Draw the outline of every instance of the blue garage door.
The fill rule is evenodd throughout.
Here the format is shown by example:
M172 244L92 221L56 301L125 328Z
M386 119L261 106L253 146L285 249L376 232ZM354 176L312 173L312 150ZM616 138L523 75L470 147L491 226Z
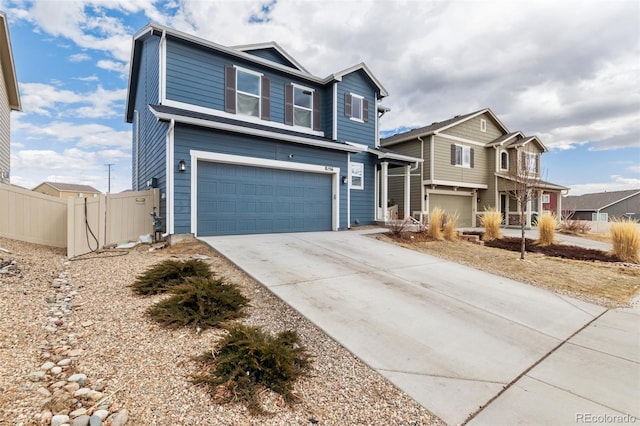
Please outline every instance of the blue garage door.
M199 236L312 231L332 230L332 175L200 161L198 165L197 196L197 232Z

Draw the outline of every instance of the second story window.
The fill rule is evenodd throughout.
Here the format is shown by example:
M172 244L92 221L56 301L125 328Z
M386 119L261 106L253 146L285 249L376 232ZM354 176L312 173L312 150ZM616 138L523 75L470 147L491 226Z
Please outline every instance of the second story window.
M346 116L355 121L368 122L368 101L361 96L351 93L345 93L345 100L344 111Z
M230 65L225 67L225 95L224 102L225 112L260 118L264 120L270 120L270 80L261 74L253 71Z
M237 113L258 117L260 116L260 76L256 74L237 69L237 89L236 93L237 97Z
M451 145L451 165L459 166L467 168L474 168L474 150L468 146L456 145Z
M312 130L321 131L321 119L320 112L321 106L320 95L317 90L295 84L287 84L285 87L285 105L284 124L294 126L304 127Z
M538 172L538 156L536 153L524 152L522 158L522 170L529 174L534 174Z
M508 155L507 151L501 151L500 156L500 169L503 170L508 170L509 166L508 161Z
M313 91L302 87L294 86L293 118L293 125L311 128L312 126L312 107Z

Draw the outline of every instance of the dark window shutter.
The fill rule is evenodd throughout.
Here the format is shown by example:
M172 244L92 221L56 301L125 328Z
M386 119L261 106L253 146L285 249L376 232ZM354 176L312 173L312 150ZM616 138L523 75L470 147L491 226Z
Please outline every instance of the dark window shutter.
M540 157L541 156L537 155L535 157L535 169L536 173L540 173L539 163L540 159Z
M367 99L363 99L362 108L363 108L362 113L362 117L364 122L368 122L369 120L369 103Z
M451 147L451 165L455 165L456 163L456 145L452 144Z
M345 99L344 112L345 116L350 117L352 117L352 103L351 96L349 93L345 93Z
M313 126L313 130L317 130L317 131L321 130L321 100L319 91L314 91L313 96L313 112L312 116Z
M521 172L525 172L527 169L526 158L526 154L527 153L523 152L521 154L521 162L520 160L521 168Z
M289 84L285 86L285 116L284 120L286 125L293 125L293 85Z
M474 150L472 147L470 150L470 168L474 168Z
M261 79L261 116L262 120L270 120L270 80L266 77L263 76Z
M225 69L225 111L231 113L236 113L236 69L232 66L226 66Z

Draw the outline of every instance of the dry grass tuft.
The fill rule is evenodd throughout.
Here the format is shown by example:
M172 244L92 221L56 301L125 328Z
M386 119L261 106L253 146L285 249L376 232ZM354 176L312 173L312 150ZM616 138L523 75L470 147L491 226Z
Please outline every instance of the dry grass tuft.
M637 221L625 218L623 219L613 219L610 224L610 231L613 243L613 252L617 257L626 262L633 263L640 263L640 231L637 226Z
M437 240L443 240L442 223L444 212L441 208L435 207L431 212L429 216L429 222L427 230L427 235L431 238Z
M456 223L460 215L456 212L453 214L446 214L444 220L444 226L443 235L446 240L450 241L454 241L458 239L458 234L456 230Z
M538 219L537 223L539 234L538 244L542 246L548 246L554 243L556 228L558 226L558 222L557 218L554 214L544 213Z
M502 213L494 208L485 208L483 215L481 216L480 223L482 227L484 227L483 241L490 241L501 238Z

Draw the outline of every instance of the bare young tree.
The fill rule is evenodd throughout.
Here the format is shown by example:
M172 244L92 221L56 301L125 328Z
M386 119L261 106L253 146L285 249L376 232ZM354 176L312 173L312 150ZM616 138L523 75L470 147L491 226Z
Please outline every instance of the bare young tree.
M530 155L526 151L522 151L518 166L517 171L509 173L510 187L508 190L509 197L515 200L518 206L519 214L519 223L521 231L521 254L520 259L524 261L526 248L525 231L527 224L526 215L526 211L531 200L535 199L540 182L539 171L539 155Z

